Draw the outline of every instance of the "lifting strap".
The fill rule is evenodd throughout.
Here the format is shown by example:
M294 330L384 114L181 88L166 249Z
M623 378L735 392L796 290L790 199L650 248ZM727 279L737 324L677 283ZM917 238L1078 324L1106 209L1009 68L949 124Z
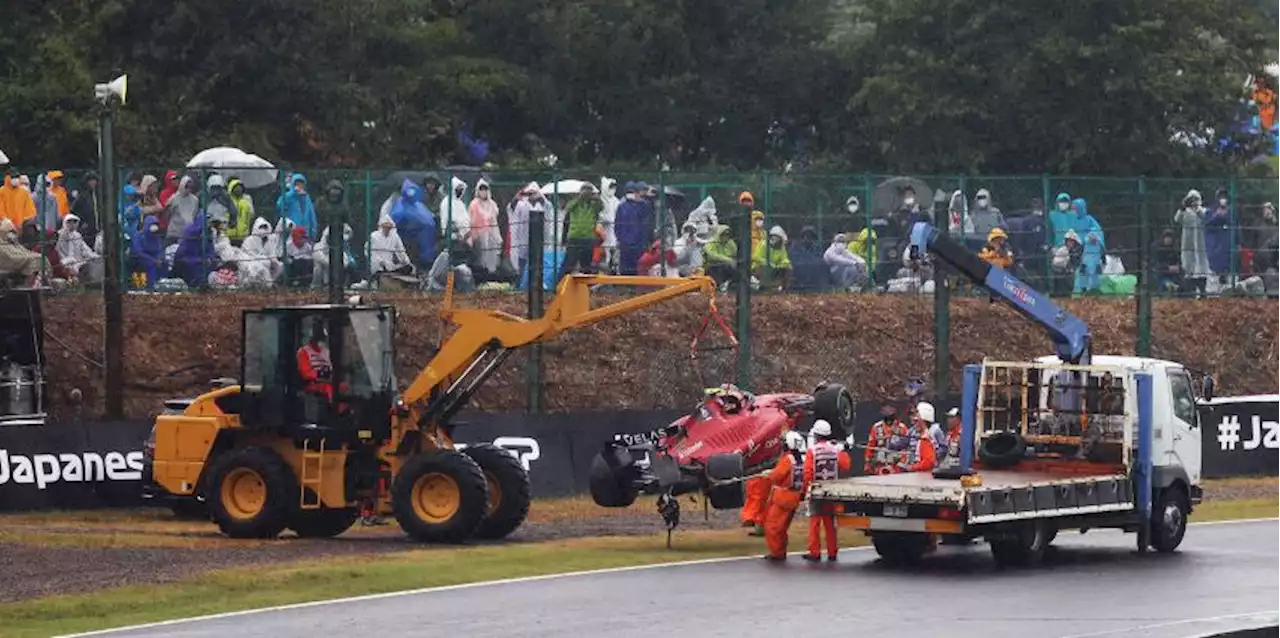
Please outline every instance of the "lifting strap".
M700 339L706 331L713 319L722 332L728 338L729 344L705 349L706 352L725 350L737 350L739 343L734 333L718 310L713 296L709 303L709 311L692 339L690 346L691 363L699 377L699 381L703 386L707 385L703 379L700 371L697 366L698 360L698 344Z

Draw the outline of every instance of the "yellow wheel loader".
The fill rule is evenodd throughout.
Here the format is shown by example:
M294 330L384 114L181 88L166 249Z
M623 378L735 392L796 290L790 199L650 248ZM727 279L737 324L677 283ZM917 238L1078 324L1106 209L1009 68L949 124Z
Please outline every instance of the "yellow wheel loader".
M681 278L573 275L565 277L542 318L528 319L493 310L453 308L451 286L446 293L441 317L453 327L432 359L400 393L394 372L396 311L392 306L326 305L269 308L243 312L240 380L175 406L157 418L148 450L152 490L163 498L200 499L224 534L237 538L273 538L289 528L302 537L333 537L346 531L366 508L394 516L406 534L418 541L456 543L473 538L500 539L517 529L527 516L530 497L529 477L517 459L501 448L482 444L455 450L451 419L516 348L552 339L565 331L652 306L688 293L705 293L714 314L714 281L706 277ZM592 309L590 290L595 285L650 288L641 294Z

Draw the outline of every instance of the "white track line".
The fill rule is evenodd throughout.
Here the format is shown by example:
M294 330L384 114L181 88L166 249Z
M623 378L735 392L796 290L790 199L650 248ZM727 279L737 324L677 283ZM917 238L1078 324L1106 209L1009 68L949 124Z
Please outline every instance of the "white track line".
M748 560L759 560L758 556L753 555L680 561L552 574L432 587L282 605L169 620L60 636L56 638L80 638L162 627L191 622L205 621L239 617L254 614L302 609L337 604L360 602L432 593L577 577L609 574L665 568L724 563ZM1256 523L1280 520L1280 518L1263 518L1189 523L1188 526L1200 526ZM841 552L868 550L871 546L841 548ZM790 552L793 557L806 552Z
M1091 638L1124 634L1131 634L1141 631L1230 620L1241 619L1254 619L1256 627L1260 628L1277 623L1280 619L1280 614L1274 611L1260 611L1255 612L1207 617L1184 619L1126 628L1063 636L1059 638ZM1215 636L1223 633L1224 629L1220 629L1197 635L1204 636Z

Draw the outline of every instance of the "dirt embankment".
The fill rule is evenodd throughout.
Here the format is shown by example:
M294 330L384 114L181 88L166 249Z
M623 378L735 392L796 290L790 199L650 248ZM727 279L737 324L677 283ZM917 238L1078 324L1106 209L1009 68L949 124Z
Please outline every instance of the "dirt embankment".
M895 295L764 295L753 299L750 336L753 385L759 389L806 389L825 379L844 381L864 400L898 393L906 377L932 378L934 351L932 298ZM709 329L696 367L690 358L690 339L707 313L705 299L688 297L566 334L545 346L544 404L550 411L684 407L702 386L734 378L734 352L714 349L725 344L722 336ZM155 414L163 398L198 394L214 376L239 376L240 311L245 308L316 302L316 294L133 295L126 299L126 409L131 418ZM1156 300L1152 328L1152 354L1216 374L1220 394L1272 393L1277 390L1277 303L1269 299ZM45 298L50 397L56 418L95 417L102 407L102 307L97 296L70 295ZM1045 335L1004 306L974 298L952 299L950 374L955 390L962 365L989 356L1018 361L1050 352ZM433 354L440 335L439 296L370 295L399 308L397 371L403 385L412 379ZM1137 331L1134 301L1093 299L1064 302L1092 328L1095 353L1134 354ZM476 396L472 405L483 410L523 410L526 405L524 358L516 355ZM461 296L461 304L523 314L525 299L521 294ZM732 326L734 300L723 296L718 301ZM73 388L84 394L81 404L72 400Z

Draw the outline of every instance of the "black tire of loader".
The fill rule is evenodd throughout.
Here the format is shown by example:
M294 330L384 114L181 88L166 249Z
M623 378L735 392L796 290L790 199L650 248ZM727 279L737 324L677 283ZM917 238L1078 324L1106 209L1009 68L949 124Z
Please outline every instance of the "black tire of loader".
M719 510L740 509L745 503L745 483L740 480L745 474L743 455L737 453L713 455L707 460L706 473L708 481L731 480L735 482L722 485L709 485L707 492L708 501L712 508Z
M470 457L457 450L442 449L418 453L402 466L392 484L392 504L395 517L404 532L418 542L459 544L472 537L482 521L487 509L487 484L483 471ZM459 506L457 512L444 522L434 523L420 519L415 512L413 502L413 490L416 482L421 476L433 473L445 474L456 482L459 492Z
M844 438L853 433L856 407L856 403L850 391L844 386L840 384L826 384L815 391L813 408L814 418L828 421L832 426L834 435L838 438Z
M633 504L638 496L638 492L625 477L621 476L611 468L602 453L597 453L592 461L589 473L589 488L594 502L600 507L621 508L628 507Z
M465 448L464 453L477 463L490 482L489 489L493 488L493 483L497 484L498 502L487 514L473 535L478 538L492 540L505 538L523 524L529 512L531 496L529 475L515 456L503 448L490 444L474 444ZM490 492L491 499L495 496Z
M338 536L349 529L359 517L359 510L355 508L346 508L330 509L326 508L314 510L299 510L289 526L300 538L330 538Z
M209 470L208 493L210 497L206 500L211 517L223 533L232 538L275 538L288 526L299 506L299 492L296 480L289 466L275 451L263 446L252 446L227 452L216 458ZM222 499L222 484L228 473L238 468L251 469L261 477L266 489L265 505L257 516L246 520L236 518L228 513Z

